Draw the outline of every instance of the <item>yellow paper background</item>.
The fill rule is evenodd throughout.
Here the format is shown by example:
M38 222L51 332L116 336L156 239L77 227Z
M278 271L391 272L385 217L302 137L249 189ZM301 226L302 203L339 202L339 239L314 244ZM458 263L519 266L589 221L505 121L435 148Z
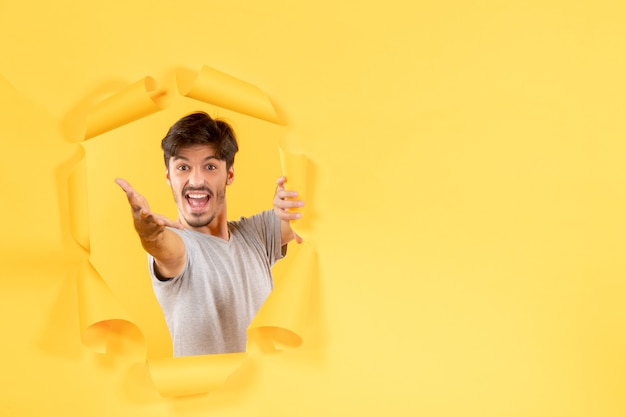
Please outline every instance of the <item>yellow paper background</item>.
M0 306L2 326L0 415L153 416L238 415L619 416L625 415L626 355L624 179L625 6L618 2L401 2L200 2L61 2L35 5L6 0L0 6L0 71L1 135L6 157L1 169L3 230L0 236L2 263ZM125 176L162 212L173 212L158 149L144 145L161 136L179 111L207 106L173 93L171 106L79 145L81 127L75 124L107 96L149 76L172 93L177 67L199 70L205 64L260 88L270 97L286 127L236 116L243 143L228 204L232 217L268 207L280 167L279 144L306 155L316 169L307 207L315 216L310 228L318 265L300 347L273 353L254 349L218 391L187 397L161 397L144 360L168 354L157 305L151 298L121 303L117 324L138 323L147 351L137 338L113 338L105 355L83 341L79 280L92 265L105 278L122 269L141 272L145 263L112 180L106 175ZM69 192L82 181L71 175L90 147L111 155L87 162L84 169L107 168L94 180L102 194L89 193L87 207L105 217L76 218L86 204ZM83 247L73 234L94 236L108 228L121 237ZM149 283L141 277L129 284L140 295L149 290ZM109 263L109 253L127 250L123 263ZM208 106L209 111L235 118L230 110ZM278 265L280 275L289 273L290 264ZM91 251L90 265L84 263L86 249ZM120 161L120 172L107 162Z

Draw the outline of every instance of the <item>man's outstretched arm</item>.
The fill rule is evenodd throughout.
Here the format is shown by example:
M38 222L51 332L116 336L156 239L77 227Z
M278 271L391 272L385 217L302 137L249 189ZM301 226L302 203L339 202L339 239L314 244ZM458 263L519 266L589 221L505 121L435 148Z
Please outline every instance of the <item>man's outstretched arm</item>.
M150 210L147 200L140 194L125 180L119 178L114 181L125 191L132 212L135 228L143 247L155 260L155 268L160 278L173 278L183 271L186 259L185 247L181 237L167 227L183 229L182 225Z

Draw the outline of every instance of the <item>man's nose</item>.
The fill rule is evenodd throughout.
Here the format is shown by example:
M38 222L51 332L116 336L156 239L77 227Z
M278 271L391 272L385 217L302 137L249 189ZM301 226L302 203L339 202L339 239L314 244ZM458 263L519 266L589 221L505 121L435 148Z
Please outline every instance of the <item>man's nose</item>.
M200 187L204 185L204 177L202 174L201 170L197 169L193 169L190 173L189 178L189 184L193 187Z

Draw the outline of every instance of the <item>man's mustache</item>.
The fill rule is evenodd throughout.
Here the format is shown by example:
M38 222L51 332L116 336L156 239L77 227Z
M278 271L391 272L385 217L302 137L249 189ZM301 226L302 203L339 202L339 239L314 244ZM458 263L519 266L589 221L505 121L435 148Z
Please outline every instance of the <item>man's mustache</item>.
M182 195L183 197L188 194L190 193L199 192L206 192L211 198L215 196L213 192L210 188L206 187L197 188L193 187L185 187L182 191Z

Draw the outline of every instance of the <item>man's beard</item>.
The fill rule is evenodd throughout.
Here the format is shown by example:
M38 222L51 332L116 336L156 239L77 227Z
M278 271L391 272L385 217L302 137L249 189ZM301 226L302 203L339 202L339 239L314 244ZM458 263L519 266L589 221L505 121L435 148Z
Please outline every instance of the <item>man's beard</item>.
M208 225L213 221L216 216L214 213L208 220L196 219L198 220L194 219L185 218L186 223L191 227L194 228L200 228ZM203 214L199 214L200 217Z
M210 203L215 203L214 207L216 211L207 219L201 219L207 213L191 213L189 217L185 217L185 220L188 225L193 228L201 228L206 226L210 224L215 218L217 214L217 210L220 205L225 201L225 189L220 192L219 190L216 196L209 188L204 188L200 189L185 189L182 194L184 200L184 195L190 191L206 191L210 195L210 199L216 201L210 201Z

